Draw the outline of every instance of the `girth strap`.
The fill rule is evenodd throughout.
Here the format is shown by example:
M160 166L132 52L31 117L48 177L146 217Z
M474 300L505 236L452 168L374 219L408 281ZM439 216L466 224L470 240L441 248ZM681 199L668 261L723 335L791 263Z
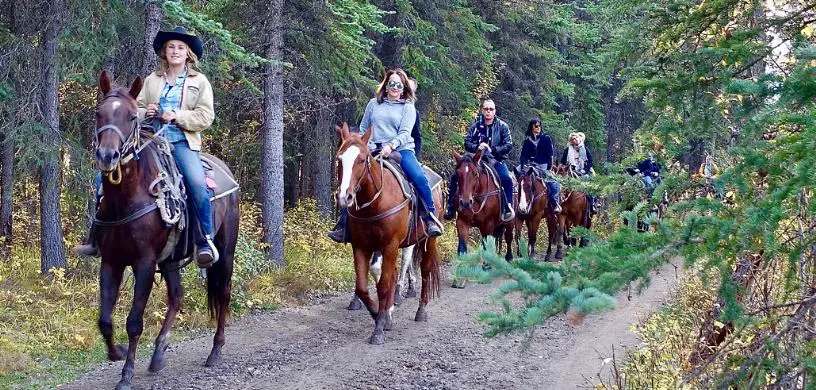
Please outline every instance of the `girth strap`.
M411 199L412 198L407 198L402 202L398 205L393 208L382 213L371 217L358 217L349 212L349 217L358 221L363 222L372 222L380 220L395 214L407 206Z
M122 219L113 221L106 221L100 220L94 215L94 224L99 227L114 227L121 226L128 223L138 219L157 209L157 206L155 202L151 202L150 204L126 217Z

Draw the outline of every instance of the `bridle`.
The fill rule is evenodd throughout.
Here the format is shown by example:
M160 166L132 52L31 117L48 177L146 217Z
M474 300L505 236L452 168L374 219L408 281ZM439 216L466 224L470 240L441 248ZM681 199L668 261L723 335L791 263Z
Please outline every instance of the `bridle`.
M131 128L130 136L125 136L121 128L113 124L108 124L98 128L95 131L94 146L94 150L98 149L100 141L100 135L106 131L113 131L120 137L121 145L118 150L121 157L116 166L111 172L103 173L108 179L111 184L116 185L121 183L122 177L121 166L126 164L134 159L138 160L140 154L154 139L160 135L161 130L155 133L150 140L140 145L139 125L138 116L130 120ZM104 96L101 102L114 97L121 98L121 96L115 91Z
M474 215L480 213L484 208L489 197L500 194L500 190L495 190L488 193L482 194L474 194L473 197L475 199L482 198L478 211L473 208L472 207L471 211ZM469 160L462 160L457 166L457 170L462 164L469 163L475 166L474 172L476 177L476 182L479 183L480 181L480 174L481 168L480 164L468 159ZM461 192L460 190L459 198L460 204L462 197Z

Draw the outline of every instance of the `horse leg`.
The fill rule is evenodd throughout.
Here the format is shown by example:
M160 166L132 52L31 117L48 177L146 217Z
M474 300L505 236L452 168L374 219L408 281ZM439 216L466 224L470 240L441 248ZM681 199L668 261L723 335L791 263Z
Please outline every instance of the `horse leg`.
M419 305L415 317L415 321L420 322L427 322L428 315L425 307L429 301L432 292L438 295L439 289L440 274L436 244L436 237L429 238L421 250L421 261L420 265L422 280L421 296Z
M108 360L115 361L123 360L127 351L126 345L115 345L113 338L113 324L112 313L118 298L121 283L124 270L124 266L114 265L104 261L101 265L100 276L100 313L98 322L98 326L107 346L107 350Z
M506 262L511 262L513 259L512 251L512 247L514 231L513 226L514 228L514 221L505 226L504 237L505 242L507 246L505 258Z
M407 275L408 279L408 288L406 293L406 297L411 298L416 298L417 296L416 283L417 285L417 271L420 266L421 255L413 249L415 247L412 247L411 256L411 260L409 268Z
M394 302L395 306L399 306L402 304L403 300L401 293L406 284L407 278L408 280L411 270L414 245L401 249L401 258L399 275L394 298Z
M151 372L157 372L166 367L165 352L170 343L169 334L175 321L176 316L180 306L183 293L180 272L178 269L164 274L167 290L168 306L160 332L155 341L154 351L152 356L150 365L148 370Z
M565 218L563 215L559 217L556 232L556 248L555 259L559 260L563 258L563 247L566 243L566 237Z
M213 339L213 345L210 353L205 363L206 367L219 366L222 362L221 351L225 341L225 329L230 307L235 245L237 241L237 231L224 234L224 240L220 236L216 236L216 245L222 258L207 270L207 288L208 304L211 317L217 321L217 327ZM237 215L231 225L238 227Z
M141 263L133 266L135 282L134 291L134 299L127 319L126 326L129 341L127 357L122 370L122 377L115 390L129 390L131 387L131 382L134 375L135 355L139 340L143 330L143 316L146 305L153 286L155 265L155 259L144 259Z
M371 252L361 248L353 248L356 279L355 294L362 302L368 310L372 318L376 319L377 313L375 309L373 301L370 296L368 290L368 285L369 261L371 257Z
M378 312L375 318L375 325L373 333L369 340L369 344L380 345L385 343L384 330L391 330L393 326L392 316L394 300L394 293L396 278L396 260L399 250L396 244L387 248L382 251L383 259L382 275L377 284L378 306Z
M457 225L458 247L458 255L464 255L467 251L467 246L466 242L468 235L469 227L459 218L457 218ZM462 279L454 279L451 286L454 288L465 288L466 281ZM424 290L425 282L426 282L425 278L424 271L422 271L423 275L423 292Z
M535 254L535 248L537 240L537 235L540 225L541 219L535 216L530 218L530 222L528 226L528 251L530 258L534 258Z

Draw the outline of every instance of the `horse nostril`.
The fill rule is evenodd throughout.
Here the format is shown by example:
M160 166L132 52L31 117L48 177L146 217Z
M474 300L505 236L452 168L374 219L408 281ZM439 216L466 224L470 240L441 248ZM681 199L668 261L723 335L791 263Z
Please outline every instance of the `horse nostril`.
M118 161L120 159L121 155L119 151L117 149L113 154L112 161Z

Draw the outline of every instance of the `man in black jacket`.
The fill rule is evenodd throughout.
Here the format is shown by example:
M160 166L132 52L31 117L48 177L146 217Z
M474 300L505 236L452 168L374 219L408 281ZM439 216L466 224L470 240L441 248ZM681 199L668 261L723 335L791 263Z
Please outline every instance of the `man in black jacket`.
M501 200L502 210L502 220L509 221L515 216L512 205L513 193L512 180L508 169L504 162L514 146L508 125L496 116L496 106L492 100L488 99L482 102L481 109L481 117L469 127L465 137L465 151L473 153L481 149L483 158L495 160L495 167L501 182L503 196ZM454 218L456 209L455 202L455 195L458 183L458 176L454 173L449 184L448 208L444 218L450 220Z

